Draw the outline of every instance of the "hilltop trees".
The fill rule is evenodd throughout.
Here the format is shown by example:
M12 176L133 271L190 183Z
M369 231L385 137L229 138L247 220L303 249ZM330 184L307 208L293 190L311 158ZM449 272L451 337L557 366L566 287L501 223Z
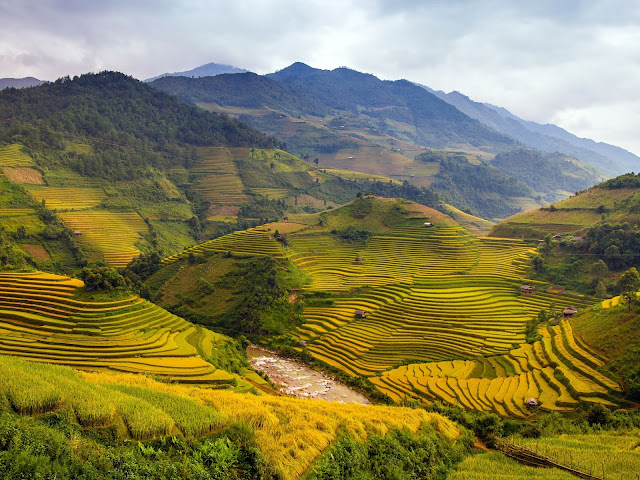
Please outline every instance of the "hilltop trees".
M621 295L628 304L630 311L632 303L637 303L637 297L636 293L640 290L640 275L634 266L623 273L620 278L618 284L621 294Z

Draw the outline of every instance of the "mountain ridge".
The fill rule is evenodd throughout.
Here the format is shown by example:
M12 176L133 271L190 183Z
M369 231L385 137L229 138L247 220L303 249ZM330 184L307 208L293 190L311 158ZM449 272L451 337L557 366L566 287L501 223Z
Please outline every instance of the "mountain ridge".
M418 84L443 100L453 105L461 111L484 124L512 137L528 146L549 153L559 152L571 155L605 173L620 174L637 169L640 164L640 158L620 147L579 137L553 124L541 124L523 119L513 114L505 108L487 103L476 102L464 94L457 91L446 93L440 90L434 90L424 85Z
M210 63L199 66L190 70L168 73L168 72L143 80L146 82L150 82L160 78L170 76L201 77L214 76L224 74L246 73L248 70L225 64L219 64L211 61Z
M0 90L7 88L26 88L40 85L46 82L33 77L26 77L22 78L0 78Z

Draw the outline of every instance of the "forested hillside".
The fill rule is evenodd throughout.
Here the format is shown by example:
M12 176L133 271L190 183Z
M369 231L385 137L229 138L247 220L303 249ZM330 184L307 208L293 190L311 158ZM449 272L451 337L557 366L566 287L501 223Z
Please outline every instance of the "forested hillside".
M88 74L72 79L66 77L34 89L19 90L9 89L0 93L0 122L3 126L0 141L7 143L23 143L33 155L43 154L43 163L67 165L85 176L111 179L129 179L141 177L148 173L150 168L161 169L179 166L187 167L195 160L192 147L220 145L274 148L277 144L275 140L234 120L185 105L174 98L120 73L103 72L98 74ZM93 148L93 152L68 152L64 142L89 143Z

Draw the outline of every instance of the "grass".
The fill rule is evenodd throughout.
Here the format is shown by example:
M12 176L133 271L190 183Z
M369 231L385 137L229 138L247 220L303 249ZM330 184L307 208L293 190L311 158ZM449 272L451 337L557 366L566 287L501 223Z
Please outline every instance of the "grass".
M607 478L626 478L634 472L640 471L640 452L638 448L640 441L640 434L636 431L621 433L614 433L606 432L595 434L565 434L554 437L545 437L537 439L517 439L517 444L542 452L551 458L575 465L576 468L582 471Z
M484 480L503 479L523 480L527 479L544 480L573 480L575 477L569 473L561 470L540 468L525 466L497 452L489 452L473 455L465 458L447 478L450 480Z
M356 440L363 440L372 435L383 435L392 429L405 429L416 434L423 426L430 425L443 438L452 443L460 434L454 423L439 415L407 408L349 405L320 401L311 401L282 397L245 395L225 391L162 383L143 376L103 373L78 373L68 368L34 364L26 361L0 356L0 370L3 374L0 384L0 397L7 394L6 377L21 384L33 383L39 377L44 377L59 390L55 408L63 409L71 406L76 392L108 398L113 408L105 412L113 415L108 425L116 426L123 421L127 431L119 434L142 440L167 434L202 435L214 430L240 425L251 430L257 446L265 460L285 479L298 478L321 456L327 447L341 435L347 434ZM41 405L49 396L46 391L33 389L34 397L26 401L29 406ZM104 406L99 406L96 417L106 421ZM31 412L24 411L23 415L37 412L32 408Z

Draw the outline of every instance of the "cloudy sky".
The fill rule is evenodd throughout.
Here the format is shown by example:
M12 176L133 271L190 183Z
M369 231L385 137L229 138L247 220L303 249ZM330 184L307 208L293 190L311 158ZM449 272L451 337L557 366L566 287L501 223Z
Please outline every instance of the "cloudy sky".
M615 0L237 0L0 0L0 77L34 76L46 80L92 71L117 70L142 79L166 72L187 70L208 62L226 63L264 74L300 61L322 69L346 66L387 79L404 78L446 91L459 90L474 99L499 105L526 119L558 124L575 134L614 144L640 154L640 2Z

